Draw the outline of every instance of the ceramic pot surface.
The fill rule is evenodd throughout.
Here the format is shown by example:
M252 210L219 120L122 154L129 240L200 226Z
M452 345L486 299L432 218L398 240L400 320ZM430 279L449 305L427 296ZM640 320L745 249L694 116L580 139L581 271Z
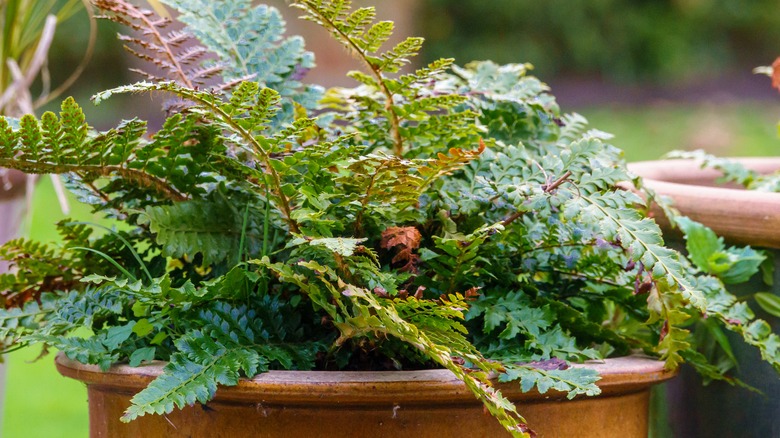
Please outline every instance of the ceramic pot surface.
M91 437L123 438L128 437L201 437L206 438L233 437L410 437L421 438L509 436L460 381L447 370L376 372L273 371L243 380L236 387L220 387L215 398L205 406L198 404L164 415L148 415L126 424L118 419L129 405L131 397L162 372L163 362L134 368L120 364L103 373L95 366L82 365L61 355L57 358L57 367L61 374L85 382L88 389ZM518 384L499 384L504 395L517 403L518 410L541 437L586 437L643 438L647 437L649 392L650 386L672 378L674 373L663 369L663 363L654 359L632 356L583 365L597 370L603 376L599 383L603 394L597 397L578 397L570 402L563 393L521 393Z

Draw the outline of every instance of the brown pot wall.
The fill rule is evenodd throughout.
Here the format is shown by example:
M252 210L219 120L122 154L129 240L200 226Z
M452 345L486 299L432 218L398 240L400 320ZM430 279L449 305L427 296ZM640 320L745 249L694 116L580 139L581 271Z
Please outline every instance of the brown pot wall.
M61 355L57 357L57 368L63 375L85 382L88 388L91 437L129 438L184 437L202 438L234 437L377 437L443 438L448 437L499 437L508 435L465 387L447 370L384 372L352 372L274 371L241 381L237 387L220 387L214 400L206 406L197 405L162 416L146 416L127 424L118 421L131 398L161 372L161 363L135 368L119 365L104 373L96 367L79 364ZM505 395L517 403L518 409L541 437L586 437L643 438L647 437L649 389L652 385L671 378L674 373L664 370L661 362L649 358L627 357L587 365L601 374L602 395L597 397L579 397L569 402L562 393L521 393L517 384L500 386Z

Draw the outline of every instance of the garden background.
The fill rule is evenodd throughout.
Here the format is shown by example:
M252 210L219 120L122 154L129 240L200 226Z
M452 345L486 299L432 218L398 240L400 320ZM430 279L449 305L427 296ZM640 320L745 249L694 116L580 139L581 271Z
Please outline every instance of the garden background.
M655 159L668 150L704 148L720 155L776 155L780 147L777 124L780 119L780 94L770 88L769 78L752 74L753 67L770 64L780 53L780 9L776 1L698 0L550 0L543 2L526 0L389 0L355 3L379 3L380 17L398 20L402 33L426 36L427 44L422 62L443 56L456 58L458 64L478 59L491 59L499 63L528 62L534 65L533 73L549 84L565 112L578 112L590 120L594 127L615 135L613 143L624 150L628 161ZM86 389L80 383L62 378L55 372L51 355L29 365L40 350L13 352L8 358L7 392L2 423L2 437L87 437ZM86 101L96 91L137 79L126 72L129 60L114 37L117 28L104 21L100 25L99 48L73 94L84 104L88 119L97 129L114 125L132 105L153 117L160 103L144 98L118 98L96 109ZM79 60L87 38L86 16L76 16L59 28L51 58L52 76L62 75ZM38 185L24 233L45 242L56 238L53 224L63 217L48 177ZM315 72L318 83L350 85L342 76L350 68L340 48L316 47L321 72ZM72 204L72 215L82 220L94 220L87 209ZM296 23L296 32L314 32L318 30ZM291 21L296 15L276 0Z

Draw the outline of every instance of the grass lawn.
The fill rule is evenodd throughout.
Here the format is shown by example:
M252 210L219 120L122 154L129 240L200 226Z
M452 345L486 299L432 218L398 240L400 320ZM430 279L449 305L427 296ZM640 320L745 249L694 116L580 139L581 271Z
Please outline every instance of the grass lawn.
M676 149L704 149L722 156L775 156L780 154L780 139L777 126L780 119L780 103L774 104L763 102L744 102L740 103L685 105L660 104L639 107L625 106L580 108L576 110L587 118L592 126L615 135L612 143L625 151L627 161L635 161L657 159L667 152Z
M780 117L780 104L774 105L763 103L742 103L721 105L657 105L645 107L599 107L578 109L596 128L615 134L614 144L626 151L626 158L631 161L654 159L672 149L705 148L722 155L776 155L780 150L776 125ZM7 390L1 436L9 438L87 437L86 389L82 384L59 376L54 368L51 355L33 364L26 363L36 357L38 350L14 352L8 358ZM62 217L48 179L44 179L36 192L29 235L39 240L50 241L56 238L53 224ZM83 220L91 220L86 208L74 208L73 216Z
M86 386L77 381L61 377L56 371L53 360L53 353L33 363L40 352L40 347L22 350L9 354L6 358L8 370L6 378L6 396L2 421L2 438L79 438L88 436L88 423ZM60 208L49 177L45 177L38 183L33 202L32 215L28 223L23 226L27 234L42 241L54 241L58 240L54 224L65 217ZM71 216L84 220L94 220L86 207L78 204L71 198Z

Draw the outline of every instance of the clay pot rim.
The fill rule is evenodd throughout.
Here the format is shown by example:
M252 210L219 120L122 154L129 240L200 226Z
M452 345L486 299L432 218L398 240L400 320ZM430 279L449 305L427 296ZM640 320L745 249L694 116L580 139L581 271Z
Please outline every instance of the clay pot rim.
M715 186L715 180L722 175L719 171L708 169L701 169L699 161L687 159L673 159L630 163L627 169L642 178L645 185L660 195L667 196L673 199L673 206L683 214L707 225L730 242L772 248L780 248L780 200L780 193L759 192L724 186ZM760 173L770 173L780 169L780 158L773 157L759 158L731 158ZM660 226L668 231L672 228L660 210L655 208L654 212Z
M235 401L257 401L259 393L264 402L320 404L331 403L336 399L341 403L367 404L377 403L386 404L388 399L403 401L407 403L426 403L435 398L436 402L454 403L473 403L475 399L472 393L447 369L431 370L389 371L271 371L258 375L251 379L241 379L237 386L219 388L218 397ZM664 362L645 356L634 355L572 365L595 369L602 377L598 383L603 395L618 394L640 391L674 377L678 371L664 369ZM130 393L136 393L162 372L165 362L157 361L137 367L121 364L114 365L104 373L96 365L85 365L68 358L60 352L56 358L57 369L62 375L82 381L89 385L109 387ZM529 400L542 398L563 399L567 394L552 391L542 395L534 391L523 394L518 383L498 384L504 395L514 400Z
M643 177L644 180L652 180L690 186L703 186L736 192L745 192L742 188L734 186L725 186L717 184L715 180L723 175L717 170L702 167L700 160L690 159L665 159L657 160L632 162L627 165L630 171ZM780 157L729 157L728 159L742 164L746 167L762 174L767 174L780 170ZM774 194L780 197L780 193Z

